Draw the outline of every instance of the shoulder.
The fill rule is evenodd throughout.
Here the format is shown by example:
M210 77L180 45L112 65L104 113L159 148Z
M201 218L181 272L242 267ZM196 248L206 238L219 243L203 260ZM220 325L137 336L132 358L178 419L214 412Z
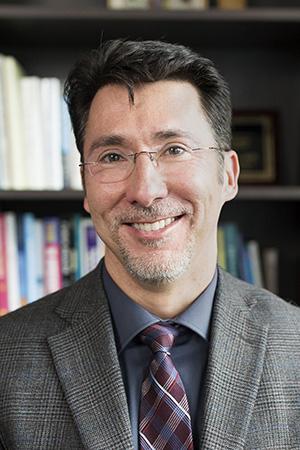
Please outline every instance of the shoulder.
M0 342L4 340L7 344L8 339L21 339L27 336L44 337L57 333L63 329L77 317L87 315L95 306L95 297L104 296L103 292L99 268L93 271L70 286L57 291L31 303L0 318Z
M221 269L219 271L219 288L223 293L228 298L241 308L245 308L250 311L254 319L268 325L271 329L274 328L278 330L283 329L300 334L300 307L294 303L281 298L265 289L259 288L236 278Z

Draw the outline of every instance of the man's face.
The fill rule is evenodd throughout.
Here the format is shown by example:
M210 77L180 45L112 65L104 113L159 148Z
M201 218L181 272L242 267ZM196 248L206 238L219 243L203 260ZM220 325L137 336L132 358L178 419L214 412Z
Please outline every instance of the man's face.
M184 274L198 272L205 259L216 258L216 234L218 218L222 205L236 194L236 182L238 167L235 153L225 154L224 181L220 182L219 169L216 151L206 150L195 160L177 164L176 168L162 172L151 161L147 154L142 154L136 158L136 164L133 172L126 180L112 183L99 183L98 178L85 171L85 209L91 214L96 230L106 245L105 264L121 276L129 276L141 283L155 285L176 280ZM103 150L124 151L130 153L146 151L155 151L168 144L183 144L192 148L216 146L212 130L204 114L197 91L190 83L178 81L161 81L142 85L134 90L135 98L133 106L129 101L127 88L117 85L108 85L100 89L94 98L89 113L84 144L84 161L96 160L95 155Z

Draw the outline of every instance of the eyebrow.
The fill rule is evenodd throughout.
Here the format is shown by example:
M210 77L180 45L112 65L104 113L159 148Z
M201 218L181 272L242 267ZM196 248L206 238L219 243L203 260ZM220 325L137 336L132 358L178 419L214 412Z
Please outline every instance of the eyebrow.
M115 134L110 135L105 135L95 139L89 148L89 156L95 150L102 147L119 146L123 146L128 145L128 141L125 137ZM158 131L153 134L153 139L156 141L163 141L172 138L183 138L193 139L192 135L184 130L178 129L169 129L167 130L162 130Z
M100 147L125 145L124 144L126 141L126 139L119 135L104 135L94 140L90 147L89 148L89 153L91 153L96 149Z
M154 133L154 139L159 140L163 140L173 138L180 138L185 137L183 138L193 139L193 137L190 133L180 129L167 129L169 130L164 130Z

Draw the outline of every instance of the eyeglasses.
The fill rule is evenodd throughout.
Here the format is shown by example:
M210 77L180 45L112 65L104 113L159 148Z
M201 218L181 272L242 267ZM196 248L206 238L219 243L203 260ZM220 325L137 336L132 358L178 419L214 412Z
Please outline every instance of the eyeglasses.
M129 154L124 151L114 149L104 150L97 154L95 161L89 161L79 164L80 167L87 167L89 173L92 177L96 177L98 182L103 183L112 183L122 181L126 179L130 176L134 169L137 157L143 155L147 155L155 167L163 174L168 174L175 169L185 170L185 165L191 162L199 160L204 152L210 150L221 152L231 150L226 148L210 147L191 148L181 144L169 144L156 151L143 151Z

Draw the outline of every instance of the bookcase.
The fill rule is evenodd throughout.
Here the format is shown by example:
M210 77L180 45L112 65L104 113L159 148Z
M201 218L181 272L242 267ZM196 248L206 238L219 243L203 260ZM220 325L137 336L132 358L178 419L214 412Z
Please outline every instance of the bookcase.
M131 38L161 39L188 45L205 56L212 58L231 86L234 110L270 110L278 113L278 183L272 186L241 186L237 199L224 207L220 220L237 222L246 237L258 240L262 246L278 247L280 256L279 289L280 296L300 304L300 101L300 1L282 1L261 0L249 1L248 9L232 11L221 10L214 7L201 11L130 10L120 11L107 10L103 1L64 0L60 2L53 0L0 3L0 52L13 55L22 63L28 75L65 77L72 64L83 51L97 46L100 40L120 37ZM75 191L44 192L22 191L0 191L0 211L32 211L39 215L82 212L82 193Z

